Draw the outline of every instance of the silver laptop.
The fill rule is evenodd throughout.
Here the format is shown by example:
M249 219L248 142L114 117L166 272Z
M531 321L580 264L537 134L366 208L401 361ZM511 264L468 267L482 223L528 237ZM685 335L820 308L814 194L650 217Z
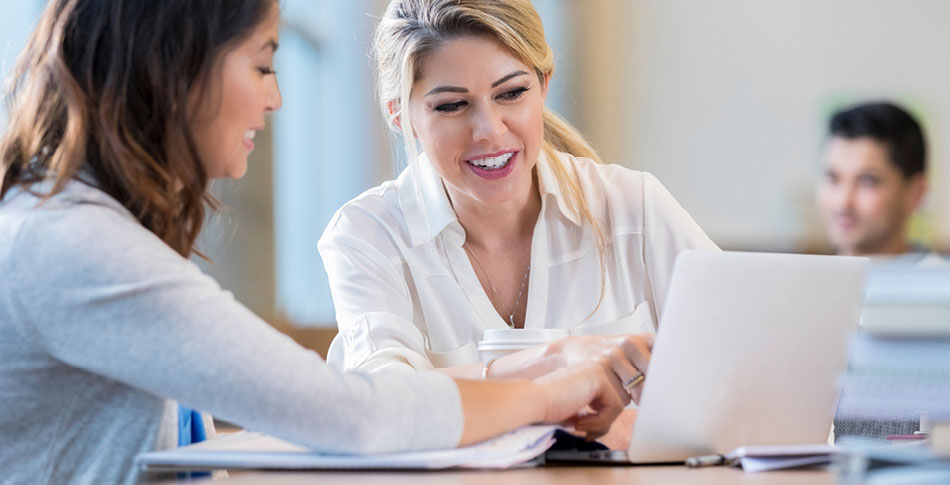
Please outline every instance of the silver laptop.
M628 450L609 452L551 451L545 455L545 462L682 463L687 457L727 452L739 446L826 443L838 394L837 381L848 365L847 339L859 320L867 258L758 253L685 251L677 259L643 390L640 408Z

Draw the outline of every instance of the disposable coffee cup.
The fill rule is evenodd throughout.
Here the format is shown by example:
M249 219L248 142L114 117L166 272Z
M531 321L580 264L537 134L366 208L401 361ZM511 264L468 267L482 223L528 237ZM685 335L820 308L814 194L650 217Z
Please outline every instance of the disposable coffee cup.
M477 349L482 362L486 362L491 359L503 357L521 350L558 340L569 335L568 330L564 329L512 329L489 329L484 331L482 340L477 343Z

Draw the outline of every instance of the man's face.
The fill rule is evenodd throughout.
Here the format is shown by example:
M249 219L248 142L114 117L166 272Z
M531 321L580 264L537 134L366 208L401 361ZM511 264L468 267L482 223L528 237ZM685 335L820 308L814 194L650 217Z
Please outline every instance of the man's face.
M887 146L869 137L851 138L831 137L825 152L825 174L818 191L818 201L819 211L829 239L839 254L855 255L884 254L907 251L907 245L904 236L904 227L908 218L917 207L923 195L925 184L923 174L905 178L899 168L890 161Z

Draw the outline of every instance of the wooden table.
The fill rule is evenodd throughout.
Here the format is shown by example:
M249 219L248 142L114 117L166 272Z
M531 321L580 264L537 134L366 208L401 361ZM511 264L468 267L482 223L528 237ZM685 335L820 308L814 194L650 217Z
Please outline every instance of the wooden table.
M343 471L297 472L232 472L227 484L261 484L291 485L316 483L402 485L453 484L457 485L588 484L607 485L656 484L669 485L692 484L715 485L830 485L838 482L835 472L819 470L801 470L755 473L745 473L740 469L721 467L690 469L683 466L580 467L551 467L525 468L501 471L478 471L457 470L430 472L402 471L369 471L365 472Z

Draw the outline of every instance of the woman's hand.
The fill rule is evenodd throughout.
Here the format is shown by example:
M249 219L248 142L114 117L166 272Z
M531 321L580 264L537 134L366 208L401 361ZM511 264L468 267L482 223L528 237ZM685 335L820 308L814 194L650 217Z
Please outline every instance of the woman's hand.
M577 365L596 363L612 370L621 384L632 382L641 371L646 375L655 335L643 333L636 334L574 336L519 351L500 358L492 363L488 376L490 380L534 379L564 368L569 368ZM482 364L438 370L458 378L479 379L484 369ZM643 383L630 386L630 392L622 391L639 404Z
M618 417L613 422L608 432L597 440L612 450L627 450L631 439L638 411L638 409L624 409Z
M603 435L610 429L611 424L630 400L614 373L599 363L585 363L549 373L533 381L475 381L456 379L464 417L464 426L459 445L465 446L529 424L542 423L572 425L576 431L591 440Z
M654 341L654 334L636 334L575 336L565 338L546 345L544 357L554 360L556 368L570 368L584 364L597 363L613 371L621 385L631 383L641 372L646 375ZM639 403L643 383L631 387L629 394L635 403Z
M615 419L629 402L630 398L623 388L615 373L599 363L583 363L554 371L535 380L540 387L541 399L544 404L542 422L552 424L568 424L590 441L607 433Z

